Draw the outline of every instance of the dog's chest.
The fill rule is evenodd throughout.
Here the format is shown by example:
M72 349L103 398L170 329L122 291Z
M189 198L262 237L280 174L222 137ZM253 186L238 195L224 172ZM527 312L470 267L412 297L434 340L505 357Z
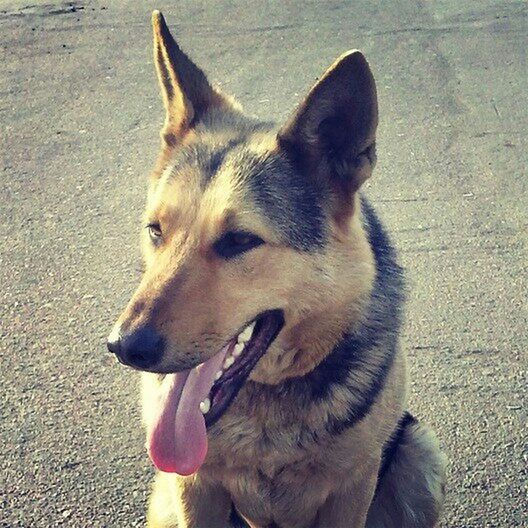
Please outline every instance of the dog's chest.
M323 504L331 490L332 485L325 477L331 456L311 438L309 427L302 418L284 420L267 420L258 415L246 415L243 419L237 418L227 419L222 422L222 427L210 440L208 472L221 482L230 493L239 512L257 525L265 526L275 522L277 526L288 525L287 519L291 518L294 525L300 527L311 524L317 513L318 508Z
M266 475L263 471L263 464L258 467L239 467L226 473L224 482L239 513L257 526L296 526L300 528L312 525L319 509L326 499L329 491L325 485L316 485L313 477L322 474L316 471L309 472L307 467L298 464L296 468L277 468L273 476Z
M232 446L232 450L226 450L219 453L224 462L218 472L224 487L228 490L237 509L242 515L259 526L267 526L273 523L277 526L294 524L300 528L311 524L319 508L325 501L330 491L330 487L323 477L326 473L316 454L311 454L301 449L292 447L280 442L276 445L268 441L263 441L245 451Z

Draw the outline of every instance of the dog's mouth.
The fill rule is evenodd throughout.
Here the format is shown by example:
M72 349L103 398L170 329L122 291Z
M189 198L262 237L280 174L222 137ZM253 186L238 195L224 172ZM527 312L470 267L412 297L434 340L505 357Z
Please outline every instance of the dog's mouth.
M200 408L205 417L206 426L210 426L216 422L227 409L234 398L256 364L266 351L280 331L284 323L284 318L281 310L276 310L263 313L248 325L236 337L231 340L222 368L215 376L215 380L208 397L200 403Z
M246 325L212 358L190 370L166 375L162 382L157 416L147 431L147 448L151 459L158 470L186 475L194 473L204 461L207 451L206 428L212 425L224 414L255 366L274 340L284 325L284 315L282 310L271 310L261 314Z

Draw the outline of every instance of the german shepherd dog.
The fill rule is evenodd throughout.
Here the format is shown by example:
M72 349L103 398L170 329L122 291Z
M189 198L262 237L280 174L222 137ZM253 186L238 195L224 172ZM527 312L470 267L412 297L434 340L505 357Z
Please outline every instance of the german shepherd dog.
M359 51L346 52L324 74L286 123L278 128L245 115L236 101L211 85L204 74L179 48L159 11L153 13L155 63L166 111L160 156L150 178L142 241L145 269L140 285L109 335L108 346L121 362L144 372L142 390L147 451L157 471L147 517L148 527L221 528L232 525L275 528L334 527L402 528L435 526L444 498L445 461L433 433L406 412L406 359L398 344L403 296L402 274L389 241L370 204L358 191L373 171L378 113L375 83L367 61Z

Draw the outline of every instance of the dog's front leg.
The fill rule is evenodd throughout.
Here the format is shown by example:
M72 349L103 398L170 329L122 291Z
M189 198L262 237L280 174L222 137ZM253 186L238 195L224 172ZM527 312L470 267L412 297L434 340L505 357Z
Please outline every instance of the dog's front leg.
M158 472L155 479L152 494L150 498L147 519L147 528L225 528L229 526L229 517L231 509L231 499L228 493L219 485L202 479L197 475L189 477L181 477L174 474Z
M314 528L364 528L369 508L373 498L376 486L378 469L378 463L375 468L368 471L368 477L361 480L355 481L333 492L319 510L316 523L314 524Z

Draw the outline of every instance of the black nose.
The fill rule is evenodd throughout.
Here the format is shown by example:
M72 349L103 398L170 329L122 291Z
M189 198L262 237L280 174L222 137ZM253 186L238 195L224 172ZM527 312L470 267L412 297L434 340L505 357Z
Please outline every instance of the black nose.
M116 354L116 355L119 353L120 349L120 340L121 342L120 336L115 336L113 333L112 335L108 337L107 343L107 347L110 352Z
M156 330L150 326L143 326L129 333L122 335L117 335L113 333L106 343L109 351L117 355L119 361L134 368L143 369L149 369L156 365L160 360L163 354L164 344L164 340L162 336L158 334Z

